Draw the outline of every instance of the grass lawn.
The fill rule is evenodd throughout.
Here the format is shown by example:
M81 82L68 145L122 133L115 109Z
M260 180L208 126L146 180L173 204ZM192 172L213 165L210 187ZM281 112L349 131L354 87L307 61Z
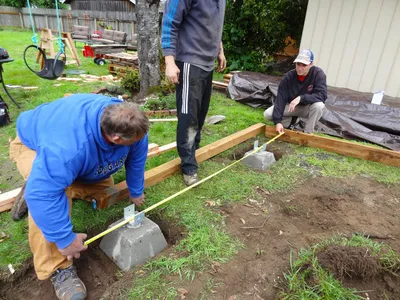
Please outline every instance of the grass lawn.
M323 176L346 177L365 174L389 185L400 182L400 169L371 162L342 156L339 165L335 159L321 160L318 154L325 151L292 145L293 153L286 156L273 165L269 172L256 172L241 164L237 164L227 172L222 173L206 183L176 198L149 214L161 219L165 219L184 228L187 235L174 249L179 255L164 257L150 261L143 268L147 275L137 278L128 294L130 299L174 299L177 295L177 290L168 282L166 274L179 274L183 280L191 280L197 272L208 269L212 262L226 262L243 246L227 234L223 217L205 205L205 201L211 201L219 206L245 200L247 198L257 199L256 186L272 192L286 190L303 181L308 173L300 163L300 155L311 165L321 168ZM42 80L26 69L22 57L24 48L31 44L31 32L4 30L0 30L1 46L7 49L14 62L5 65L5 79L7 84L30 86L39 86L37 90L27 91L16 89L10 90L13 96L22 105L21 111L8 101L11 111L11 118L15 121L21 112L61 97L66 93L87 93L105 85L102 83L74 83ZM227 116L224 121L215 125L205 125L202 135L201 147L259 122L264 122L262 110L238 104L219 93L213 93L209 115L221 114ZM0 278L8 273L8 263L18 270L31 256L27 239L27 221L11 222L9 213L0 213L0 232L4 232L9 238L0 243ZM128 204L124 201L105 210L93 211L87 202L77 201L74 203L73 220L76 232L83 232L104 230L107 223L123 216L123 207ZM0 191L7 191L20 186L22 181L18 173L8 160L8 149L9 139L15 138L15 122L10 126L0 128ZM177 174L146 190L145 208L185 188L181 176ZM175 123L154 123L149 132L150 142L164 145L175 141ZM247 148L249 144L237 146L219 155L218 159L208 160L200 165L199 176L203 178L221 169L236 150ZM92 59L81 57L82 67L71 66L67 68L85 70L88 74L103 75L108 74L107 67L94 64ZM176 151L170 151L160 156L149 159L146 165L147 170L177 157ZM114 178L116 182L124 180L124 172L118 172ZM260 135L259 140L264 143L266 138ZM82 44L78 44L78 53L81 53ZM169 95L168 100L174 99L174 95ZM57 83L62 83L58 88L53 86Z

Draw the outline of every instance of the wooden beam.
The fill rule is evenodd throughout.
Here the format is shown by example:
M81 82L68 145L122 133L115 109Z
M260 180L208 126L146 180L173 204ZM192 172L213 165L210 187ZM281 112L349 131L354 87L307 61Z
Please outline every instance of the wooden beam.
M259 123L248 128L231 135L201 148L196 151L196 159L199 163L208 159L259 134L265 132L265 124ZM129 192L125 181L123 181L96 194L92 197L97 200L97 207L101 209L109 206L121 200L129 197ZM178 158L145 172L145 187L149 187L162 181L175 173L180 171L180 158Z
M304 146L308 146L316 148L320 148L328 151L361 159L373 161L392 166L400 167L400 152L397 152L385 149L381 149L369 146L353 143L348 141L332 139L332 138L317 136L289 130L285 130L285 134L280 137L280 140L298 144ZM275 127L266 126L265 135L268 137L272 137L276 136Z
M151 143L149 144L148 145L148 153L155 151L159 149L159 145L155 143Z
M177 122L178 120L178 118L166 118L162 119L149 119L149 122Z
M152 157L157 156L168 151L176 148L176 142L175 142L159 147L158 148L148 152L147 158L151 158Z
M2 212L11 209L15 200L16 196L20 193L21 189L22 188L18 188L11 191L0 194L0 212Z

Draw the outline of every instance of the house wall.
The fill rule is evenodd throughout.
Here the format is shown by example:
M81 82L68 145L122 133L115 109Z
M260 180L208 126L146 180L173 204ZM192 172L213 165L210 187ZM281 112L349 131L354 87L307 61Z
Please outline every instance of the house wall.
M315 64L322 68L327 74L327 82L330 86L347 88L363 92L375 92L384 90L386 95L394 97L400 97L400 0L309 0L300 49L307 48L312 49L315 55Z
M135 12L135 5L128 0L73 0L69 2L72 10L77 10L100 11L109 11L130 12Z

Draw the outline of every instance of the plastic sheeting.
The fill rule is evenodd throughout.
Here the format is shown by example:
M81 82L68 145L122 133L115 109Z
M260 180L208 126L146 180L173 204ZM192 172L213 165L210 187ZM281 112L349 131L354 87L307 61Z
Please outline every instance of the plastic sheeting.
M328 97L325 103L326 107L322 116L316 126L316 131L330 135L350 139L367 141L396 151L400 151L400 99L384 96L382 105L370 104L373 94L369 93L362 93L347 89L335 88L328 87ZM234 74L227 88L230 98L238 102L249 105L252 107L265 109L273 105L276 96L280 78L258 73L248 72L242 72Z

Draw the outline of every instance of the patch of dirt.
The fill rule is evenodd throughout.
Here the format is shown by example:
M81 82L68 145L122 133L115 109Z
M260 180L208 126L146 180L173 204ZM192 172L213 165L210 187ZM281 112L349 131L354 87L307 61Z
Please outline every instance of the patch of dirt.
M226 216L227 229L233 237L238 238L245 246L228 264L219 264L208 273L199 274L191 284L179 284L189 292L185 299L197 299L204 290L205 281L212 280L214 284L212 292L208 294L207 299L269 299L278 299L279 283L282 278L282 273L288 271L291 252L294 256L300 248L305 248L335 234L343 234L364 233L391 245L395 249L400 249L400 228L397 223L400 216L400 186L389 187L367 178L338 179L317 177L305 182L290 192L274 193L259 189L255 190L265 199L258 201L249 199L247 203L220 207L220 213ZM361 278L354 273L350 272L349 267L358 275L375 270L374 262L369 259L360 266L348 265L338 268L351 274L352 278L344 276L343 285L362 291L368 291L369 300L384 299L400 299L400 280L394 276L384 275L380 272L374 277ZM361 253L366 254L360 249L346 255L357 255L356 265L359 261ZM336 250L337 260L344 254Z
M107 257L99 247L100 241L98 240L91 244L87 251L83 252L80 259L74 260L74 264L77 269L78 275L85 284L88 291L88 300L107 299L120 299L121 293L131 288L133 280L135 276L135 271L122 273L115 263ZM53 287L50 280L41 281L37 279L31 261L27 265L29 268L25 274L12 282L0 282L0 299L14 300L27 299L31 299L52 300L57 299L55 295ZM174 245L182 239L186 234L181 227L169 223L164 220L160 220L156 217L151 219L158 224L164 235L169 245ZM91 232L87 234L92 237L100 232ZM163 253L170 251L174 248L169 247Z
M400 215L400 185L388 187L368 178L359 177L346 179L315 177L304 182L296 188L287 192L275 193L259 188L256 189L262 200L249 199L246 203L227 205L214 209L224 216L228 232L243 243L244 247L226 264L214 263L208 271L197 275L193 282L183 282L176 276L169 276L175 286L188 291L184 299L214 299L218 300L237 299L245 300L264 299L277 299L282 273L288 271L291 252L295 256L298 250L309 246L335 234L344 234L349 236L354 233L365 234L389 244L395 249L400 249L400 229L398 222ZM328 259L335 258L330 264L336 266L339 276L343 274L343 285L362 291L368 291L369 300L386 299L400 299L400 281L397 277L379 272L374 276L361 276L374 273L373 261L361 261L362 248L349 253L337 247L333 254L321 253L321 259L329 269ZM130 289L137 270L121 275L116 266L94 245L76 263L80 277L85 281L89 291L88 299L119 299L124 290ZM47 281L39 282L31 268L26 275L14 282L0 285L0 298L9 299L37 299L46 300L55 298L51 283ZM181 228L156 220L169 241L173 245L185 235ZM345 261L347 256L355 256L355 265ZM173 246L167 249L163 254L175 251Z
M379 257L371 255L370 249L362 247L349 247L343 246L331 245L317 254L318 262L323 268L328 270L337 278L341 280L345 278L373 278L382 270L379 261Z

